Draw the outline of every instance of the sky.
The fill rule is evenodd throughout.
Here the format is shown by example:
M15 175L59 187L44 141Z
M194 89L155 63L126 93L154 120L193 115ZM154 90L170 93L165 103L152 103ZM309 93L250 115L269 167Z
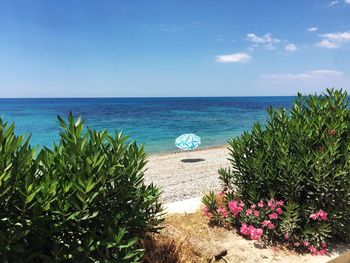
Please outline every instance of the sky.
M170 97L193 96L247 96L294 95L298 92L307 93L322 92L328 87L340 88L350 91L350 0L205 0L94 0L30 0L0 0L0 97Z

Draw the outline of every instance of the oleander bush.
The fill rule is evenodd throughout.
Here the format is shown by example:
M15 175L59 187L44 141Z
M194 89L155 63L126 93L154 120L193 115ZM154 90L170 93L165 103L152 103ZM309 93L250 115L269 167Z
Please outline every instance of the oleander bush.
M271 242L282 242L300 251L309 251L314 254L325 254L326 243L332 240L349 241L350 231L350 116L347 93L341 90L328 89L325 94L305 96L298 95L291 110L269 108L267 122L265 126L256 123L251 131L229 141L231 169L219 169L220 178L224 185L224 192L219 194L220 198L213 193L209 194L203 200L206 205L205 212L212 222L233 225L238 228L241 234L254 239L264 239Z
M112 137L105 131L98 132L84 127L84 121L76 120L70 115L67 123L59 116L60 132L60 140L52 149L44 148L38 154L30 147L29 140L14 134L14 125L8 125L0 120L0 259L5 262L140 262L144 254L139 241L146 231L157 231L162 220L162 209L159 201L160 191L156 186L144 184L143 173L146 162L146 155L142 147L138 148L136 144L127 142L127 137L117 133Z

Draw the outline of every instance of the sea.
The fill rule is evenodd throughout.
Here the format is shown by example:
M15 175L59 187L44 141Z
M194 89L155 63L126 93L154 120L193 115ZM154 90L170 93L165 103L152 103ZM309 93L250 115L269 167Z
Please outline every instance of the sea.
M172 152L177 150L174 144L175 138L184 133L193 133L201 137L201 148L223 145L231 138L237 137L245 131L250 131L255 122L265 123L267 115L266 109L270 107L291 109L294 97L188 97L184 98L62 98L0 99L0 119L10 123L15 122L17 134L31 135L31 145L39 148L45 146L51 148L54 142L59 142L59 126L57 122L57 115L66 119L70 112L85 119L87 126L93 129L100 130L105 129L112 134L116 131L122 131L138 144L143 144L148 153Z

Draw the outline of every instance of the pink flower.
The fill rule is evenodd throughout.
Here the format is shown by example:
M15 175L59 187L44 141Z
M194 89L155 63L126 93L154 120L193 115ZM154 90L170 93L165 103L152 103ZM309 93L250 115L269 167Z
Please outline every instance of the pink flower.
M327 217L328 213L324 211L321 208L319 211L310 215L310 218L314 220L318 219L319 218L323 221L327 221Z
M243 208L244 206L244 205L243 201L240 201L239 206Z
M276 205L279 206L283 206L284 205L284 201L280 200L278 201L276 201Z
M310 243L308 242L310 241L305 240L303 243L305 247L308 247Z
M228 213L225 207L222 207L217 209L217 213L223 217L226 218L228 217Z
M314 213L310 215L310 218L314 220L316 220L319 216L319 214L318 213Z
M268 201L268 207L271 209L269 210L274 210L275 208L275 203L274 199L272 199Z
M300 242L295 242L294 245L295 247L299 247L300 246Z
M278 218L278 214L277 213L273 213L269 215L269 218L272 219L277 219Z
M322 248L326 248L327 247L327 243L325 242L321 242L321 246Z
M286 240L289 240L289 235L290 234L286 233L285 232L284 237Z
M317 250L315 246L311 245L308 247L308 250L312 253L310 254L316 255L317 254Z
M257 205L253 204L249 207L253 210L257 207L255 206Z
M240 229L240 232L242 235L249 236L250 239L255 240L259 240L263 234L263 230L259 228L255 228L255 227L251 225L249 226L246 225L246 223L242 223L242 225Z
M270 230L274 229L275 227L276 226L272 223L268 224L267 228Z
M208 220L210 220L212 218L212 214L210 212L208 207L206 205L204 208L204 213Z
M247 227L246 223L242 223L242 225L240 229L240 233L243 235L250 235L250 229L251 228Z
M318 255L326 255L327 254L327 250L328 249L324 248L318 251Z
M218 198L219 197L223 197L224 195L224 193L225 192L221 191L217 193Z
M328 215L325 211L321 210L319 210L318 214L322 221L327 221L327 215Z
M238 207L238 202L235 200L231 200L229 203L229 207Z
M228 205L230 210L234 217L237 217L238 215L243 209L241 206L239 206L238 202L235 200L231 200Z
M264 207L264 203L263 200L260 200L258 204L258 207L263 208Z
M252 214L252 210L251 209L247 209L246 212L246 216L248 216Z
M264 220L262 223L263 226L266 227L272 222L268 220Z
M281 208L277 208L276 211L278 214L279 215L281 215L283 212Z
M256 228L252 227L251 230L250 234L250 238L253 240L259 240L263 234L263 230L259 228Z
M253 212L254 217L259 217L260 214L259 211L255 210Z

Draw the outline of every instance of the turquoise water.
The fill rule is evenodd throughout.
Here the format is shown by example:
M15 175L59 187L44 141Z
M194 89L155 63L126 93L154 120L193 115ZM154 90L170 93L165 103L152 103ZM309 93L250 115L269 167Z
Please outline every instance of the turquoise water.
M240 135L243 131L251 129L253 123L257 121L264 122L266 117L266 110L267 106L291 108L293 97L208 97L204 98L85 98L63 99L0 99L0 117L7 121L16 123L16 133L32 134L31 144L35 146L52 146L53 142L58 140L58 133L57 114L66 118L71 110L75 116L81 116L86 119L86 123L89 127L100 130L105 129L111 132L122 130L138 143L143 143L147 151L152 153L176 150L174 143L175 138L184 133L194 133L202 138L202 147L225 144L229 138Z

